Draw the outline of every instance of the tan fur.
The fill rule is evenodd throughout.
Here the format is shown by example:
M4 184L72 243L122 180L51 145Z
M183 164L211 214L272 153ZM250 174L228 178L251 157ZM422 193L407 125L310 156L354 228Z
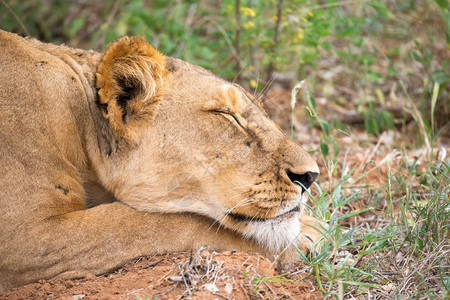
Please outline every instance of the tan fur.
M200 67L162 55L141 38L124 37L111 44L103 54L47 44L0 30L0 291L41 279L82 277L88 273L100 274L120 266L137 256L193 249L206 245L218 250L234 249L259 252L269 256L276 255L293 242L303 251L307 251L320 235L313 227L319 224L312 218L301 214L302 190L287 174L318 173L318 167L310 156L281 132L253 97L237 85L227 82ZM295 251L285 255L287 260Z

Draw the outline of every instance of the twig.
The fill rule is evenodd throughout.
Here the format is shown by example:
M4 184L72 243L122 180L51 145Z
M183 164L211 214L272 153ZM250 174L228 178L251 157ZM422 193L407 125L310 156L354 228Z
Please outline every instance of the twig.
M118 10L120 2L120 0L116 0L114 3L110 13L107 19L106 24L102 33L99 39L100 42L101 40L103 45L104 44L106 36L107 30L110 26L113 21L116 14Z
M275 25L275 29L273 38L273 42L272 51L271 55L275 56L275 46L277 45L279 36L279 31L282 14L283 0L279 0L277 6L277 17ZM272 78L272 74L274 70L274 67L272 59L269 64L266 81L267 83Z
M247 299L251 299L248 294L246 290L246 289L242 283L238 284L240 285L241 289L243 292L246 298Z
M158 260L154 262L149 263L144 267L142 268L144 269L151 268L155 266L162 261L163 261L163 259L159 259L161 260Z
M192 295L192 293L190 289L189 284L187 283L185 275L182 269L181 265L178 265L180 275L181 274L183 275L181 276L184 284L185 284L186 289L183 293L183 295L185 294Z
M153 299L155 299L159 298L159 297L164 295L174 290L176 286L177 285L173 285L172 287L165 291L157 294L153 295Z
M239 81L240 79L241 70L240 49L240 26L241 22L240 11L240 0L235 0L235 17L236 21L235 40L235 49L236 53L235 57L236 63L236 71L237 75L236 76L236 80Z
M354 0L347 0L349 1L344 1L328 3L315 6L311 7L310 10L314 10L325 9L333 7L344 6L352 4L356 1ZM364 0L361 2L367 2L370 0Z
M292 278L292 276L297 274L302 273L311 269L311 266L309 266L307 267L302 269L298 271L288 274L290 278L291 276Z
M251 66L253 66L253 78L258 77L258 72L259 68L256 67L255 51L255 47L253 43L249 43L249 54ZM251 10L253 7L253 2L252 0L248 0L248 6ZM256 86L255 89L255 93L257 89L257 87ZM258 83L258 79L256 82Z
M228 35L222 26L218 23L213 18L209 17L206 17L202 19L201 22L197 22L197 26L199 26L199 24L207 23L209 22L216 26L217 28L224 38L235 60L239 60L241 63L240 58L236 51L235 47L233 47L232 43Z
M136 296L135 293L139 292L140 291L144 290L144 288L140 288L135 290L134 290L128 293L127 292L127 296L132 295L132 294Z
M219 293L213 293L213 294L221 297L228 300L230 300L232 299L228 297Z
M18 17L15 13L10 7L4 0L0 0L2 3L8 10L13 16L22 28L28 37L29 35L30 37L30 32L28 31L26 27Z
M196 259L198 259L203 251L209 248L205 246L202 247L200 247L197 252L195 256L196 257L192 257L191 255L190 265L189 263L189 268L192 269L194 265Z
M186 17L185 28L185 34L187 34L191 35L193 31L193 21L197 7L198 3L194 3L189 6L188 12ZM175 54L175 57L180 57L181 53L183 53L184 49L185 49L186 43L185 41L182 41L178 43L177 50Z

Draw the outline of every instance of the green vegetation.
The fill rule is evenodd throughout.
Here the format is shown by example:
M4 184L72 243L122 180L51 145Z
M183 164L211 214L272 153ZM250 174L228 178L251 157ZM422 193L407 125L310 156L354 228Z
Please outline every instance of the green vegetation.
M157 0L153 1L135 0L107 0L99 2L73 1L8 1L2 0L0 14L3 29L53 42L64 42L77 47L88 47L100 50L108 43L122 35L141 35L167 55L178 57L213 70L223 77L238 81L246 87L262 91L279 73L288 74L289 82L308 78L316 96L323 95L331 99L336 104L356 109L358 114L365 117L364 125L368 133L379 134L401 120L395 120L393 111L400 103L385 97L395 95L396 89L390 94L388 88L394 83L404 82L408 92L420 111L430 111L430 98L434 85L438 84L439 96L435 104L437 128L441 128L447 120L446 116L450 111L448 101L442 101L450 97L447 87L450 82L450 61L448 57L448 44L450 40L450 9L447 0L411 0L398 2L380 1L302 1L298 0L244 1L235 0L201 1ZM430 124L430 113L424 113L425 120Z
M300 104L292 112L292 137L299 136L293 120L308 120L311 133L318 137L312 144L304 146L317 157L324 171L313 189L309 202L311 213L330 224L321 229L324 233L324 247L308 256L299 255L311 268L310 275L326 296L339 299L367 295L392 299L415 298L448 299L450 295L450 245L449 241L450 189L449 130L450 102L450 7L447 0L365 1L271 0L267 1L245 0L186 1L175 0L81 1L28 1L0 0L1 28L53 42L100 50L107 43L122 35L142 35L165 54L178 57L212 70L222 76L263 94L266 101L271 102L266 92L280 83L291 88L298 81L305 79L308 84L299 93Z

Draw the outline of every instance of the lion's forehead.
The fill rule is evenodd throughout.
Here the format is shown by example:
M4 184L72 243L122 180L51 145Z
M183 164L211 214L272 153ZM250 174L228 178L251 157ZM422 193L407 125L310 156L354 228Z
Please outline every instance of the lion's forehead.
M265 140L272 140L272 144L277 142L283 135L279 127L271 120L258 100L250 93L245 90L240 86L234 83L226 81L213 73L199 66L177 59L168 57L166 64L170 65L170 71L172 75L171 83L172 87L168 89L169 97L171 101L176 99L180 101L182 106L190 111L197 109L201 111L221 111L231 114L241 121L240 123L256 136L263 135Z
M225 83L220 86L220 97L221 105L228 109L229 113L238 114L250 121L256 122L264 124L272 122L267 116L264 110L257 100L252 96L250 95L238 85L230 83Z

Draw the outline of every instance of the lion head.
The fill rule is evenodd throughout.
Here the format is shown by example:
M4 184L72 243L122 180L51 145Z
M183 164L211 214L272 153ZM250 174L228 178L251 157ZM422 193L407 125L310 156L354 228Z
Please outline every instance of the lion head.
M306 151L289 139L269 117L255 97L236 84L225 81L207 70L174 58L165 57L140 37L123 37L110 45L103 55L97 70L96 85L98 92L97 105L103 116L98 121L104 146L100 154L92 149L90 154L92 163L101 184L118 199L136 209L151 212L172 213L187 212L204 215L227 227L255 240L271 251L277 251L294 240L300 231L299 218L302 208L304 189L310 186L319 173L317 164Z

